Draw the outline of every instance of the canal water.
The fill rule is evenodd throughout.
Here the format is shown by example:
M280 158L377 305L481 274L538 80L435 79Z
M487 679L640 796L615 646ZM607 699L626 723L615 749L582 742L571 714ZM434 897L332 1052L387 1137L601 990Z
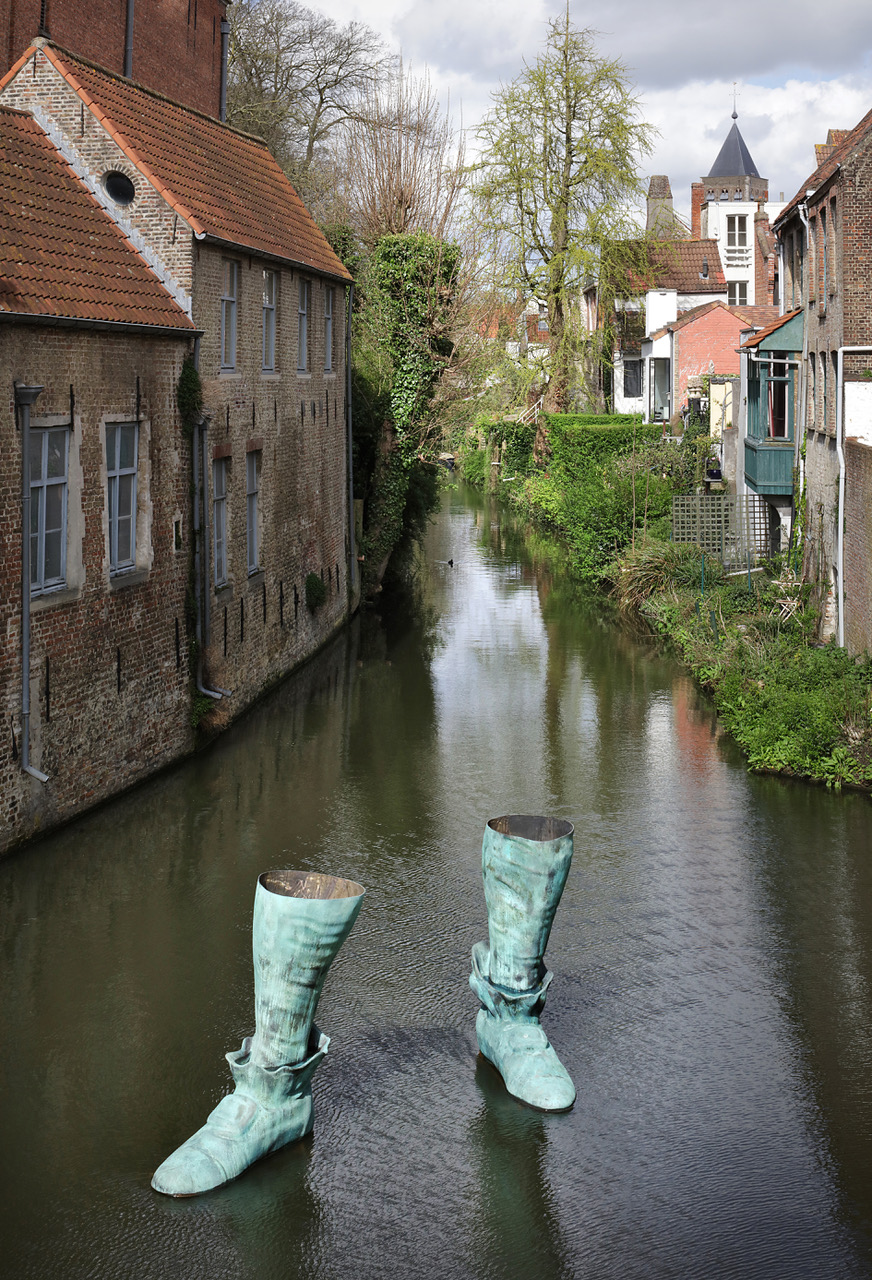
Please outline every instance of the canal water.
M416 598L387 599L201 756L0 864L2 1057L0 1064L0 1275L58 1280L440 1277L481 1280L872 1276L872 849L869 800L751 776L680 668L569 588L550 547L478 496L450 489L428 538ZM367 886L363 911L327 979L318 1020L333 1042L315 1078L315 1135L259 1164L233 1184L199 1199L170 1201L149 1189L153 1169L202 1122L229 1084L224 1055L253 1030L250 928L256 875L278 866L341 874ZM575 858L548 950L554 979L542 1022L579 1089L573 1112L547 1117L516 1104L475 1050L475 999L467 984L471 944L487 935L479 857L485 820L508 811L560 815L576 824Z

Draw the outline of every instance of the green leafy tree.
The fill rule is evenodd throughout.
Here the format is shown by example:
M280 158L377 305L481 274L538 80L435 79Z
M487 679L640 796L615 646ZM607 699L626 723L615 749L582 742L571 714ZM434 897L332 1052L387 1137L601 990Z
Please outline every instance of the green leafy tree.
M638 118L638 107L623 63L598 55L591 30L574 28L567 8L564 18L551 22L543 51L515 80L494 93L494 107L477 130L482 154L474 170L474 187L483 223L493 229L495 256L505 262L504 287L547 301L550 336L548 407L566 410L582 341L581 287L599 276L614 248L638 235L629 210L641 191L638 173L639 159L651 150L653 130Z

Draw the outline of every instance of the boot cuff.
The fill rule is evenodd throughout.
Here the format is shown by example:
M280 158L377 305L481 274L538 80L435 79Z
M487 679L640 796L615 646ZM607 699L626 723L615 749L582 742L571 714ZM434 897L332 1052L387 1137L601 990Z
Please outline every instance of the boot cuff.
M296 1064L283 1064L273 1068L263 1067L250 1061L251 1037L245 1037L240 1050L225 1054L238 1092L245 1093L259 1102L274 1103L277 1094L288 1097L301 1094L308 1088L315 1071L327 1052L330 1039L313 1024L310 1036L308 1057Z
M489 976L490 953L486 943L475 943L472 950L472 972L469 979L470 985L486 1010L499 1019L513 1019L537 1017L545 1006L547 988L553 977L552 973L546 970L539 984L530 990L521 992L511 991L493 983Z

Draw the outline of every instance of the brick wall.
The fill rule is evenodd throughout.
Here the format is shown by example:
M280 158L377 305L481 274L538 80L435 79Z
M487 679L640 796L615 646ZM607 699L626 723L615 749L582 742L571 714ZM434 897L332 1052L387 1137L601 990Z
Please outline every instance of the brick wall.
M0 415L0 695L4 729L0 736L0 851L125 788L189 750L192 742L185 604L190 562L189 478L191 453L177 420L175 389L189 339L141 337L67 329L4 326ZM12 381L45 385L33 411L33 423L68 424L73 403L67 510L67 587L32 599L31 762L50 777L45 785L24 775L13 753L21 747L21 444L13 413ZM138 529L137 570L110 579L106 490L105 431L107 422L135 420L139 385Z
M846 502L844 542L845 638L846 647L853 653L872 653L872 448L849 438L845 441L846 485Z
M205 331L200 358L207 410L212 416L207 438L210 467L214 456L228 459L226 508L228 547L227 585L215 585L213 477L210 473L210 522L209 573L211 636L206 655L206 676L217 686L233 690L233 696L215 707L209 723L218 726L322 644L348 618L352 603L349 564L345 375L345 290L337 284L251 256L198 244L195 265L194 322ZM224 260L239 263L238 344L235 371L220 371L220 297ZM249 574L246 484L247 452L260 453L258 571ZM276 271L276 372L263 372L263 269ZM300 280L310 284L308 373L298 373ZM327 600L313 615L305 606L304 581L310 571L324 578ZM333 287L333 372L325 372L325 292Z
M220 24L227 8L222 0L135 0L133 38L132 79L207 114L218 116L220 84ZM127 0L48 0L46 8L48 34L55 43L115 73L123 74L127 13ZM5 73L22 55L39 32L42 0L0 0L0 74Z
M674 404L677 411L686 405L688 379L695 375L715 374L725 376L739 376L739 357L737 352L743 323L722 306L716 308L674 332L675 355L674 361L675 397Z

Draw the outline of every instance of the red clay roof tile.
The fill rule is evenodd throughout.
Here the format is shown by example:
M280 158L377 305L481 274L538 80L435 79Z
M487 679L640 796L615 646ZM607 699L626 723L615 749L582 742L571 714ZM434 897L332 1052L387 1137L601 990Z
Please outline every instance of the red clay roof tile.
M6 313L167 327L193 332L194 326L139 255L74 174L30 114L0 106L0 313Z
M176 103L47 43L43 52L85 102L128 156L199 236L209 236L237 246L274 256L347 281L350 277L287 178L262 141Z
M651 268L651 274L646 281L635 277L633 287L637 292L646 289L674 289L682 293L700 294L711 293L724 293L727 287L719 253L718 242L712 239L699 240L675 240L654 242L647 247L647 255ZM708 268L708 275L703 278L704 263Z

